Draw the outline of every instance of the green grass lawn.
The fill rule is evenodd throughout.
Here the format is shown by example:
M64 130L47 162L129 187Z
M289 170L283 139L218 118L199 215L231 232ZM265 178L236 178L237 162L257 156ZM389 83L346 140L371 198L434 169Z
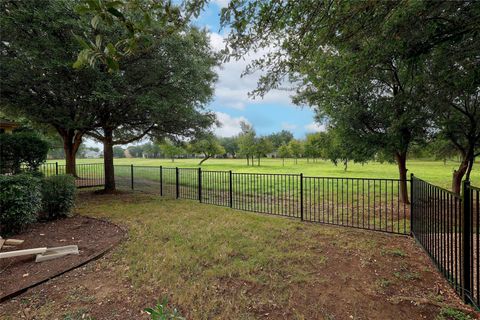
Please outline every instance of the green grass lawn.
M202 165L202 170L220 170L238 172L267 173L302 173L307 176L348 177L377 178L398 178L398 169L396 165L391 163L385 163L371 162L363 165L359 164L350 163L346 172L342 165L336 166L329 161L319 160L315 162L299 159L296 165L292 159L287 159L283 167L281 159L261 159L261 166L246 166L246 159L210 159ZM445 164L441 161L410 160L407 164L410 173L414 173L417 177L442 187L450 189L452 172L458 167L458 162L449 161ZM167 159L153 159L124 158L115 160L115 165L155 166L176 167L182 168L189 167L198 167L199 159L178 159L173 162ZM473 185L480 186L480 169L477 163L472 172L471 179ZM101 163L103 159L79 159L76 163ZM63 164L64 160L58 160L59 164ZM55 162L55 160L51 160L48 162Z

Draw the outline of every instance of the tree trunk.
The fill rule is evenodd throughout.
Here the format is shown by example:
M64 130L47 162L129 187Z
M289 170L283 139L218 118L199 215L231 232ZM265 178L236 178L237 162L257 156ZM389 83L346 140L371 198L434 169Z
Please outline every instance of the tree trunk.
M284 166L285 158L282 158L282 166Z
M452 191L456 194L460 195L461 191L461 186L463 178L467 172L468 171L467 181L468 179L469 181L469 174L470 176L469 168L471 171L470 164L470 163L468 155L464 154L460 155L462 156L461 162L458 169L453 171L452 184Z
M406 152L402 152L400 153L396 153L395 156L396 161L399 169L400 189L399 191L400 201L406 204L409 204L408 190L407 185L407 171L408 171L406 167Z
M260 166L260 155L258 158L258 166Z
M65 173L73 175L74 177L78 177L76 171L76 160L75 153L73 150L72 146L68 146L64 143L65 163Z
M200 161L198 165L201 166L203 162L204 162L210 158L212 156L205 155L205 157Z
M247 157L247 166L249 166L249 156L247 155L246 159Z
M112 192L116 190L114 171L113 156L113 131L110 129L104 129L104 139L103 143L104 147L104 174L105 178L104 191L107 192Z
M82 141L83 133L77 132L74 130L58 131L62 137L63 141L63 145L65 156L65 164L66 162L65 170L66 174L70 174L74 176L74 177L78 177L76 171L76 154L80 146Z

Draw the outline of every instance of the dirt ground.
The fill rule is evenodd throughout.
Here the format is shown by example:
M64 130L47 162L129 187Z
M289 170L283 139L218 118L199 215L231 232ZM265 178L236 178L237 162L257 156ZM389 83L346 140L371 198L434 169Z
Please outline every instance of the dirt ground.
M121 224L129 229L129 239L100 259L40 285L23 294L0 305L0 319L98 319L149 319L143 309L152 306L166 295L187 319L394 319L456 319L446 316L440 317L442 311L458 309L469 315L471 319L478 318L477 314L459 299L443 277L439 274L428 257L412 238L368 231L298 222L288 219L248 213L186 201L160 200L147 196L120 194L82 197L84 203L78 212L102 218L109 217L114 223Z
M15 250L42 247L55 247L69 245L77 245L79 249L79 255L69 255L62 258L36 263L34 255L24 256L0 260L0 299L27 287L55 276L64 271L77 266L104 252L118 243L125 235L124 231L111 223L104 221L81 216L74 217L36 224L23 233L11 237L24 240L22 245L2 250L4 252Z

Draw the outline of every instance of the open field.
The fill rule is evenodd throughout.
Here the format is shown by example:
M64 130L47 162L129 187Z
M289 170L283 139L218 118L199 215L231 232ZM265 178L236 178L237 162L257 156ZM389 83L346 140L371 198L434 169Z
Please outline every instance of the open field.
M94 195L90 192L81 191L76 210L78 214L107 219L128 229L129 237L123 244L103 259L43 284L11 301L0 305L0 319L17 319L26 314L26 319L147 319L142 309L153 305L165 296L189 319L450 319L444 315L456 308L466 308L437 271L429 259L412 238L351 229L304 223L289 219L255 214L183 200L171 200L141 193L122 193L114 195Z
M346 177L375 178L387 178L394 179L398 178L398 170L396 164L371 162L363 165L350 163L346 172L341 165L337 166L333 165L330 161L318 160L314 162L303 159L299 159L298 164L294 164L294 159L287 159L282 167L282 159L261 159L261 167L255 166L246 166L246 159L210 159L202 165L202 169L207 170L217 170L238 172L267 173L302 173L306 176ZM406 163L410 173L414 173L417 177L442 187L449 189L451 188L451 178L453 170L458 167L458 162L449 161L445 164L441 161L431 161L411 160ZM176 167L198 167L199 159L177 159L173 162L167 159L150 159L128 158L115 159L115 165L155 166ZM480 185L480 168L478 162L471 173L471 180L473 185ZM78 159L76 163L102 163L103 159ZM58 164L63 164L64 160L58 160ZM56 160L51 160L48 162L56 162Z

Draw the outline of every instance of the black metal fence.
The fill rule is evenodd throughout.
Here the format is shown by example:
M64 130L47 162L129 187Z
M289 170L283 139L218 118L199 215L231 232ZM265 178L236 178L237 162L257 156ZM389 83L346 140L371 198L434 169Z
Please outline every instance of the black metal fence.
M76 170L77 176L75 181L77 188L98 187L104 185L104 169L102 163L94 163L92 164L80 164L76 165ZM54 163L45 163L40 166L39 171L43 173L46 177L66 173L66 165L61 165L56 162Z
M115 177L117 189L128 189L157 194L161 196L196 200L205 203L228 207L241 210L259 212L295 218L307 221L351 227L407 235L411 233L428 254L441 272L465 301L478 307L480 303L479 241L480 189L464 183L462 197L413 176L406 182L410 192L411 206L400 200L401 180L395 179L317 177L292 174L236 173L229 171L212 171L199 168L182 168L123 165L115 165ZM103 164L78 164L77 169L77 187L99 186L104 185ZM52 163L42 165L41 170L46 176L65 173L65 166Z
M392 179L377 179L314 177L297 174L235 173L231 171L215 171L198 168L178 168L155 166L115 165L115 180L118 189L130 189L157 194L168 197L197 200L204 203L229 207L241 210L265 213L296 218L306 221L338 225L407 235L410 231L409 221L410 208L399 199L400 189L400 180ZM77 187L100 186L104 184L103 164L78 164L77 169ZM60 174L65 172L65 166L54 163L42 165L41 170L46 175Z
M412 234L429 255L440 271L458 293L463 297L465 301L476 306L480 306L479 265L479 209L480 189L470 186L468 182L464 182L463 189L463 197L417 178L412 175L411 183L412 189L412 205L411 228Z

